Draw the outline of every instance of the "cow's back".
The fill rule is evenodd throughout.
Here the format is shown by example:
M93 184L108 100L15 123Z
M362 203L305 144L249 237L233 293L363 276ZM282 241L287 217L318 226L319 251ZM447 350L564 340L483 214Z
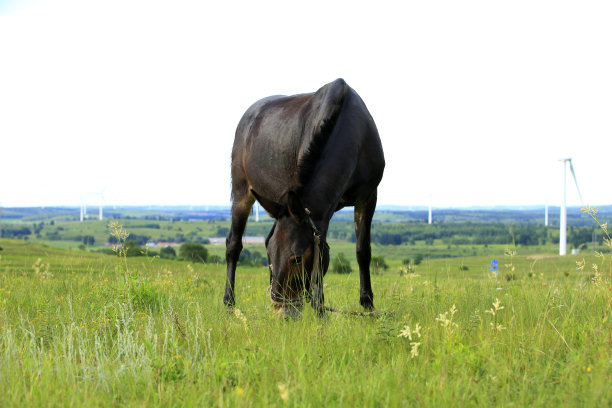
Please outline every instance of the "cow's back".
M263 99L252 105L245 113L239 123L236 133L232 155L232 177L236 177L238 172L243 173L249 187L271 199L279 200L286 191L298 184L297 171L298 154L302 140L303 116L302 111L312 94L291 96L274 96Z

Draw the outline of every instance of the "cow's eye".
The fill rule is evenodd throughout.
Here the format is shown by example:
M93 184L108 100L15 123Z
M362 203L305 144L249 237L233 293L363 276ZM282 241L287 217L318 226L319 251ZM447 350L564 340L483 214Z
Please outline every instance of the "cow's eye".
M291 261L292 264L300 264L302 261L302 257L300 256L295 256Z

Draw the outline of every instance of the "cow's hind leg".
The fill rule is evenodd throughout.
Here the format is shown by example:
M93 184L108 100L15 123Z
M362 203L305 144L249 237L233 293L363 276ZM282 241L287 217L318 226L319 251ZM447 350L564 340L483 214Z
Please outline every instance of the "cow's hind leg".
M227 271L226 286L223 301L229 307L234 306L235 302L235 273L237 264L242 248L242 238L251 209L254 202L254 197L247 192L239 196L235 194L232 206L232 218L231 227L226 239L226 255Z
M360 279L360 304L367 310L374 310L372 287L371 289L370 268L371 255L370 234L371 224L376 205L377 197L376 190L364 201L358 201L355 206L354 216L356 236L356 255L359 267Z

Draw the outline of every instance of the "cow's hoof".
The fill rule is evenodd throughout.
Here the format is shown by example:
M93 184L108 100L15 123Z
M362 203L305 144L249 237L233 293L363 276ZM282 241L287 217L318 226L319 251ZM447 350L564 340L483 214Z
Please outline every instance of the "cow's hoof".
M223 302L228 308L229 309L233 308L235 305L235 300L232 296L225 294L223 300Z
M363 308L367 311L374 311L375 309L374 307L372 298L369 296L361 296L360 299L360 303Z

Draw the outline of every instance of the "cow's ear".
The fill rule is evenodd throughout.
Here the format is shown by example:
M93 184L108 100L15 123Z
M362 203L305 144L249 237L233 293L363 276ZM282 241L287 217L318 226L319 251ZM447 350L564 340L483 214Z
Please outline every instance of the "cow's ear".
M296 223L300 224L306 221L308 215L307 214L303 204L297 194L293 191L289 191L287 195L288 202L287 206L290 214Z
M256 199L267 212L270 216L276 219L280 216L283 210L283 206L280 204L268 199L261 196L258 193L251 189L250 191Z

